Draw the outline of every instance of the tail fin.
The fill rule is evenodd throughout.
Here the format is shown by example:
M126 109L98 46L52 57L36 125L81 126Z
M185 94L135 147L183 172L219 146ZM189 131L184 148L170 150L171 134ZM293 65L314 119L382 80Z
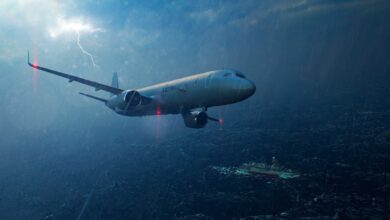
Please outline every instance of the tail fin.
M118 76L117 72L114 72L112 78L112 82L111 86L115 88L119 88ZM111 93L111 96L115 94Z

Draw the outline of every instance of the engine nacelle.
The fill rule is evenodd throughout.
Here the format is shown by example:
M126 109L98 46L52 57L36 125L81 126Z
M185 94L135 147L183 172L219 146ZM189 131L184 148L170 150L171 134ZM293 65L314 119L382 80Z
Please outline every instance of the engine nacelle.
M132 90L132 91L128 91L123 97L123 100L127 108L128 107L135 107L141 104L142 100L142 98L138 91Z
M202 111L196 111L194 112L189 112L182 114L184 121L184 122L187 127L194 128L202 128L207 124L208 120L208 116L206 112Z

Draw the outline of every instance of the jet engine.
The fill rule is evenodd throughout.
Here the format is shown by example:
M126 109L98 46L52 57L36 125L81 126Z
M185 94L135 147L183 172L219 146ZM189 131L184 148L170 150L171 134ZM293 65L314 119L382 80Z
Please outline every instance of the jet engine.
M135 107L141 104L142 100L142 98L138 91L132 90L132 91L128 91L123 97L124 101L125 102L127 107Z
M203 128L207 123L209 118L206 112L202 111L195 111L193 112L189 112L182 114L184 121L185 125L190 128Z

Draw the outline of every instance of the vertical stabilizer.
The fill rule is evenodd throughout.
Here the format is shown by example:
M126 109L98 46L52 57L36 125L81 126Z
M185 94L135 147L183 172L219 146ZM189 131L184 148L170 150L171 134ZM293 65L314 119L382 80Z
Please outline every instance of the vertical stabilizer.
M119 88L118 76L117 72L114 72L112 78L112 82L111 86L115 88ZM115 94L111 93L111 96Z

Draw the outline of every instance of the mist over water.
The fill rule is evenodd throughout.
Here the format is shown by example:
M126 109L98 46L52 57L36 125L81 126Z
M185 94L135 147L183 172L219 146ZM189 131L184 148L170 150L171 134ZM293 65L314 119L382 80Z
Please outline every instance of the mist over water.
M2 0L0 6L0 219L238 219L252 216L296 219L303 217L355 218L359 216L384 219L389 217L390 153L389 119L390 113L390 4L386 1L232 1L174 2L156 1L82 1L14 1ZM100 103L79 95L83 92L106 98L109 94L39 71L35 73L27 64L28 49L40 65L110 85L112 72L118 72L120 89L135 89L193 74L223 68L238 69L257 85L256 93L244 102L208 109L209 115L225 120L223 126L210 122L201 130L185 128L181 115L157 116L132 118L118 115ZM254 177L227 176L214 171L210 166L237 167L246 162L270 163L275 156L280 164L301 174L300 178L288 181ZM77 42L77 32L83 49L93 56L96 67ZM53 37L49 30L64 30Z

